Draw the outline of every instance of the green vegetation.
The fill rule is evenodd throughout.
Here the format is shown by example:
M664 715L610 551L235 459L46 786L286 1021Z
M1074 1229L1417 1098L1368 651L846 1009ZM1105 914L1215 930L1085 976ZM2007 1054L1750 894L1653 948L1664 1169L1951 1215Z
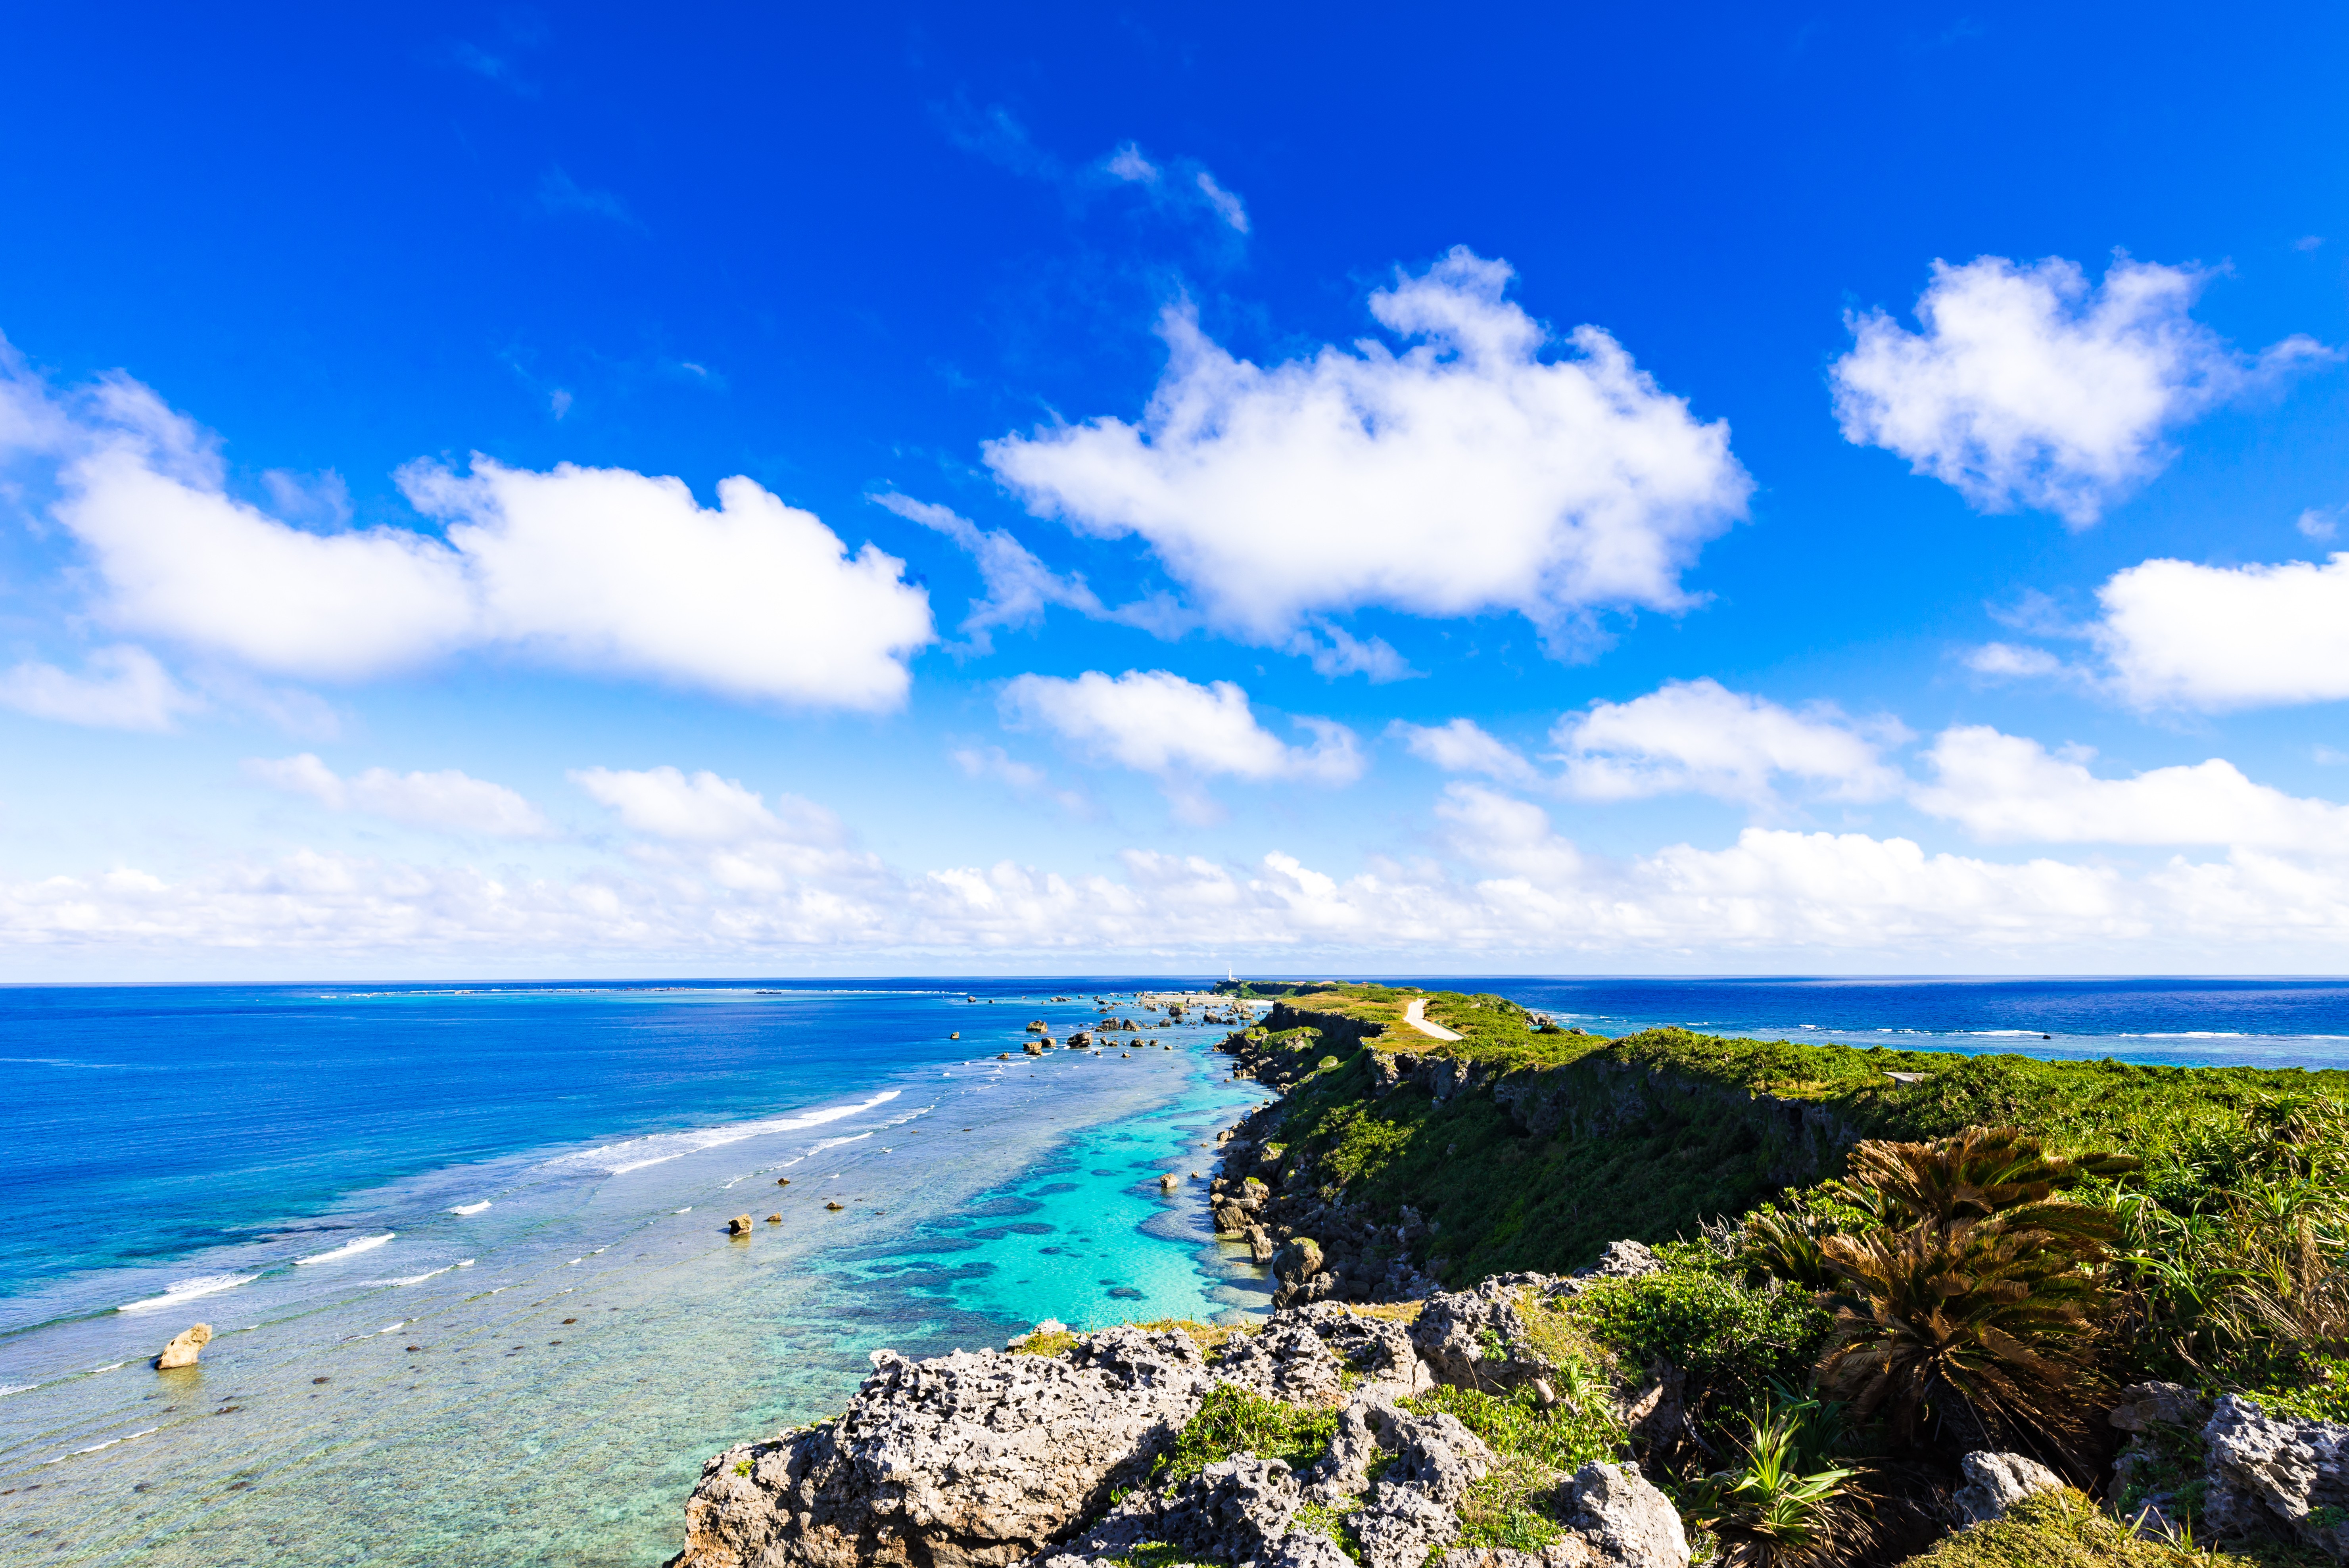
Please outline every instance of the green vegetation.
M1600 1283L1572 1300L1563 1313L1638 1374L1657 1362L1670 1362L1686 1374L1685 1404L1702 1429L1727 1421L1768 1398L1774 1387L1804 1383L1830 1333L1830 1315L1807 1293L1772 1280L1750 1285L1721 1270L1721 1264L1697 1262L1696 1248L1666 1254L1676 1266L1638 1279Z
M1154 1485L1166 1485L1195 1476L1206 1468L1244 1451L1264 1459L1278 1458L1302 1470L1324 1451L1336 1430L1335 1410L1300 1408L1232 1385L1218 1383L1178 1434L1172 1449L1158 1459L1151 1475Z
M2251 1568L2257 1559L2141 1538L2103 1512L2081 1493L2070 1490L2039 1494L2013 1505L2002 1519L1954 1534L1923 1555L1911 1559L1908 1568Z
M1810 1399L1781 1398L1768 1414L1749 1418L1742 1465L1706 1478L1692 1488L1682 1504L1690 1521L1709 1532L1722 1548L1717 1561L1747 1568L1789 1568L1795 1564L1839 1561L1873 1541L1872 1510L1852 1484L1861 1470L1834 1462L1847 1437L1840 1408Z

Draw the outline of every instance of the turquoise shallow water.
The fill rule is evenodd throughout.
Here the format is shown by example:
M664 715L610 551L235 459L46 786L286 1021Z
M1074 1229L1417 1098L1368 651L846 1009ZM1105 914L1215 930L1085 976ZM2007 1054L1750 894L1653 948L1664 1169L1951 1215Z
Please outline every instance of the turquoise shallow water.
M182 1060L222 1052L212 1090L183 1076L182 1093L291 1097L250 1114L227 1102L202 1117L162 1093L140 1138L110 1131L112 1149L36 1152L132 1195L79 1215L85 1247L23 1255L0 1339L0 1479L11 1561L91 1563L653 1563L678 1543L682 1501L709 1451L835 1409L883 1344L921 1354L993 1342L1046 1315L1074 1324L1262 1310L1262 1273L1210 1234L1201 1171L1214 1131L1262 1097L1208 1050L1221 1029L1153 1027L1177 1049L1017 1055L1024 1020L1047 1016L1061 1035L1092 1006L964 1002L958 993L769 996L714 991L593 996L302 993L237 1000L230 1027L174 1030ZM512 1103L494 1127L426 1081L448 1053L484 1058L448 1072ZM201 1318L220 1331L198 1369L159 1375L145 1364L170 1335ZM288 1030L309 1042L242 1088L234 1052ZM54 1243L78 1227L25 1194L13 1217ZM532 1129L565 1130L578 1095L601 1134L527 1142ZM216 1187L222 1212L185 1216L136 1195L143 1186L188 1206ZM335 1037L391 1064L354 1065L313 1029L329 1013ZM282 1132L288 1124L347 1136L342 1155ZM333 1191L336 1161L390 1179ZM157 1128L185 1119L199 1146L176 1150ZM75 1043L51 1037L39 1056L74 1061ZM747 1212L755 1234L730 1240L726 1219ZM139 1049L115 1049L125 1076L142 1076ZM289 1069L310 1083L265 1090Z

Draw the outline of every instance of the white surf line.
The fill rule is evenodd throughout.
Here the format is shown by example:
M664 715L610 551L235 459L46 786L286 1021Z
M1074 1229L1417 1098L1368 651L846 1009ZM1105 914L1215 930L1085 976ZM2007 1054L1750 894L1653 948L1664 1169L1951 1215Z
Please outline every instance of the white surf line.
M1404 1020L1410 1026L1427 1037L1443 1041L1459 1041L1464 1036L1424 1019L1423 1013L1427 997L1413 997L1406 1007Z
M44 1465L56 1464L68 1459L99 1451L124 1442L133 1441L160 1430L160 1428L150 1428L123 1437L100 1442L42 1461Z
M450 1208L447 1212L452 1214L461 1216L469 1216L484 1211L492 1205L491 1201L484 1200Z
M224 1274L194 1277L168 1284L162 1295L119 1305L115 1310L126 1314L140 1314L158 1311L202 1297L219 1294L252 1282L262 1276L257 1273L240 1275Z
M358 1238L329 1252L295 1260L295 1266L305 1266L336 1261L384 1245L395 1238L396 1233L387 1233L378 1236Z

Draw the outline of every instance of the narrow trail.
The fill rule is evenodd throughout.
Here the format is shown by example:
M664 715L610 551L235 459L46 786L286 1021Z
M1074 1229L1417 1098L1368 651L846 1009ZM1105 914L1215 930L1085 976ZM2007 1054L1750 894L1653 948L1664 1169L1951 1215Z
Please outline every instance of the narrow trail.
M1403 1020L1413 1028L1424 1035L1439 1040L1456 1041L1464 1037L1459 1034L1424 1019L1423 1013L1427 999L1423 997L1415 997L1409 1002Z

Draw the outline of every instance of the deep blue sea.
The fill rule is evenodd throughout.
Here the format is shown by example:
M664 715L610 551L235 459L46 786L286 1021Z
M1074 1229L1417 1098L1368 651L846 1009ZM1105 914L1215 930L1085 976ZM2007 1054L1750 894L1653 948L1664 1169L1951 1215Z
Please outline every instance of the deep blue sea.
M1263 1273L1210 1233L1203 1187L1214 1133L1262 1095L1210 1051L1222 1028L1168 1026L1133 1000L1174 981L1083 980L0 988L0 1531L11 1561L68 1563L654 1564L679 1542L683 1500L709 1452L836 1409L883 1344L922 1354L994 1342L1047 1315L1077 1325L1262 1311ZM1605 1035L1669 1022L1731 1035L2210 1065L2349 1067L2349 983L2303 980L1451 980L1429 984L1498 991ZM1097 1017L1097 996L1146 1026L1102 1052L1022 1056L1023 1025L1041 1017L1058 1037ZM158 1375L147 1364L171 1335L201 1319L217 1331L199 1369Z

